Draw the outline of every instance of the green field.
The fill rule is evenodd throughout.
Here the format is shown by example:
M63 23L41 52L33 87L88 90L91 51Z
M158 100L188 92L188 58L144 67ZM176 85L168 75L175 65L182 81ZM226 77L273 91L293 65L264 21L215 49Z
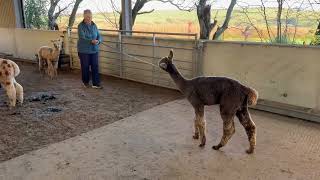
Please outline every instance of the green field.
M197 33L199 33L199 27L196 12L187 12L181 11L170 10L166 11L158 11L148 14L139 15L136 20L135 24L133 28L135 30L147 31L166 32ZM222 40L233 41L237 41L270 42L264 18L260 10L261 9L248 9L246 14L241 11L243 10L235 9L233 12L232 18L229 24L229 28L225 32L221 38ZM287 39L287 43L294 44L301 44L304 42L309 43L314 37L314 33L318 24L317 19L320 15L320 13L316 13L308 11L299 12L295 11L291 11L287 12L285 8L283 12L282 22L283 26L282 25L283 33L286 28L285 38ZM117 22L118 17L114 17L112 13L98 13L94 15L94 21L98 24L99 28L110 29L115 29L114 25L106 20L106 16L113 22ZM276 9L269 8L266 12L268 22L271 32L271 39L275 39L276 29ZM212 10L212 18L216 18L218 21L218 25L222 25L227 10ZM67 22L67 17L61 17L59 23L61 28L65 27ZM75 25L79 23L82 19L82 15L78 15ZM260 37L258 36L257 30L259 31ZM246 28L250 29L245 32Z

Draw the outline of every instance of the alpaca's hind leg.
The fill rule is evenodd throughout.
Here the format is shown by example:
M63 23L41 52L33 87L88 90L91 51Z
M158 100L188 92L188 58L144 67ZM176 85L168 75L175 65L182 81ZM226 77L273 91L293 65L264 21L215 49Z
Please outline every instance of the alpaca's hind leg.
M21 104L22 104L24 99L23 94L23 88L19 83L15 82L14 84L15 84L16 91L16 95L17 99L20 103Z
M38 62L39 68L39 72L42 73L43 65L42 59L40 55L38 55Z
M199 139L199 130L197 116L195 116L194 121L194 132L193 139Z
M5 86L6 92L9 99L9 106L10 108L15 107L16 103L16 90L14 85L13 82L7 82Z
M256 127L254 123L251 118L250 114L247 108L241 111L238 111L237 114L236 114L241 124L242 124L246 131L248 138L250 146L248 150L245 151L249 154L250 154L254 152L256 144Z
M57 78L58 75L57 70L58 69L54 68L54 76Z
M194 121L195 127L195 131L194 138L195 138L200 135L200 138L201 142L199 146L200 147L201 147L205 146L206 142L206 122L204 118L204 106L199 106L201 107L195 107L195 123Z
M39 60L39 69L40 73L42 76L43 77L46 75L47 71L47 67L46 62L47 60L42 58L40 59Z
M211 147L215 150L217 150L226 145L227 143L235 132L234 121L234 115L228 114L221 114L221 115L223 122L223 135L219 144L218 145Z

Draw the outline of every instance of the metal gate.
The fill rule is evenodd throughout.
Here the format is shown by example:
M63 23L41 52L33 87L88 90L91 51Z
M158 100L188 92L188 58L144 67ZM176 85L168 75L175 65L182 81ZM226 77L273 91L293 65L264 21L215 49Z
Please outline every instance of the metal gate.
M164 56L168 55L170 49L174 49L174 62L181 73L187 78L195 77L198 73L198 61L197 34L173 33L150 32L138 31L124 31L100 29L100 33L104 42L100 46L99 58L100 64L100 73L103 74L144 83L171 88L176 88L170 77L157 66L150 65L152 64L157 65L159 60ZM71 68L80 69L80 64L77 52L77 41L78 37L77 33L77 29L73 29L69 34L68 40L69 44L69 52L71 56Z

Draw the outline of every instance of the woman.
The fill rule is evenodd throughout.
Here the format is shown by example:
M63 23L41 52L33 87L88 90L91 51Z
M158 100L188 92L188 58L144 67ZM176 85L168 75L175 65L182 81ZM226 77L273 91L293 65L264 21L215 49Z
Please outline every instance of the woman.
M101 89L99 73L99 64L98 59L99 45L101 42L101 37L99 33L99 31L96 25L92 20L92 14L90 10L85 10L84 13L84 18L82 22L78 25L78 37L79 35L78 44L78 55L80 59L81 65L82 77L82 81L85 87L89 87L90 75L90 70L89 70L91 67L92 83L92 88L99 89Z

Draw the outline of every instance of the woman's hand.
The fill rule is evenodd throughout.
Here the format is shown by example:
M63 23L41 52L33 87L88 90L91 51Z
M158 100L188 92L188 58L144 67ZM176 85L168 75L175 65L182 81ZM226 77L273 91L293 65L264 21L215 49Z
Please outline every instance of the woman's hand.
M95 45L99 43L99 41L97 40L92 40L91 43Z

